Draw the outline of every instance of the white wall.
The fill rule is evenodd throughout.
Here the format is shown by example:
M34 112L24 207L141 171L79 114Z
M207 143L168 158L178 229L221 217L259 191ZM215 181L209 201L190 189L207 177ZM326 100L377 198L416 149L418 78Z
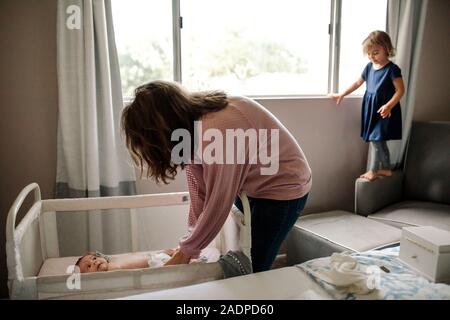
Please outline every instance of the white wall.
M5 245L5 224L9 208L21 189L31 182L36 182L40 185L43 198L52 198L54 194L54 187L56 172L57 103L58 99L57 86L56 57L56 0L31 1L27 0L0 0L0 150L1 154L0 161L0 298L8 296L6 283L7 275ZM23 216L24 211L20 210L18 220Z

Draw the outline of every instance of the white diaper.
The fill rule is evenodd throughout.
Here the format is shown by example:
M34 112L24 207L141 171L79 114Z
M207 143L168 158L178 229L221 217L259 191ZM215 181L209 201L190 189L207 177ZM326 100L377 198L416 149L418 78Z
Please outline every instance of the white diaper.
M158 251L156 252L150 252L146 255L148 255L148 264L150 268L160 267L164 266L164 265L171 257L163 251Z
M154 251L146 253L148 257L148 264L150 268L162 267L171 257L162 250L160 251ZM191 263L200 263L215 262L219 260L220 256L220 252L215 248L206 247L208 248L203 249L197 259L191 259Z

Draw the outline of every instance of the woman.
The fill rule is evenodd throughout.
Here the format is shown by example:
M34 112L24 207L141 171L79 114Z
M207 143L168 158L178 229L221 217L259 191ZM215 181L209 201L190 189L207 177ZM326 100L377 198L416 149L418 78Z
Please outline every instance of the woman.
M244 191L248 194L252 215L252 264L254 272L269 270L283 241L304 208L312 183L310 167L301 149L292 135L269 111L253 100L243 97L229 97L222 90L191 94L176 83L157 81L140 86L135 92L135 98L123 111L121 122L127 145L134 161L141 169L141 175L145 166L148 176L165 183L176 176L178 166L186 170L187 182L191 200L188 224L188 234L181 240L178 248L166 265L189 263L190 259L197 257L201 249L205 248L216 236L225 222L235 199L240 192ZM181 136L190 138L182 143L173 140ZM236 205L242 210L240 202L236 200Z

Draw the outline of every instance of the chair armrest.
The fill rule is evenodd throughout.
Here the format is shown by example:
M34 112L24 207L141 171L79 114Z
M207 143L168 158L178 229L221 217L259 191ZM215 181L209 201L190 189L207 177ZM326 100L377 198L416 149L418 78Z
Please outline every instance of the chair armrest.
M389 205L399 201L402 199L403 182L403 173L400 171L394 171L392 176L379 178L373 181L368 181L359 177L355 183L355 213L366 216L375 212Z

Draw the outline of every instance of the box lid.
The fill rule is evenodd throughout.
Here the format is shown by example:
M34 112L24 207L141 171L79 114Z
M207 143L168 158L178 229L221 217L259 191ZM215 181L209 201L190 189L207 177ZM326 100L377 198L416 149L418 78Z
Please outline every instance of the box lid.
M412 238L419 243L439 253L450 253L450 232L445 230L439 229L435 227L431 226L422 226L420 227L407 227L403 228L403 236Z

